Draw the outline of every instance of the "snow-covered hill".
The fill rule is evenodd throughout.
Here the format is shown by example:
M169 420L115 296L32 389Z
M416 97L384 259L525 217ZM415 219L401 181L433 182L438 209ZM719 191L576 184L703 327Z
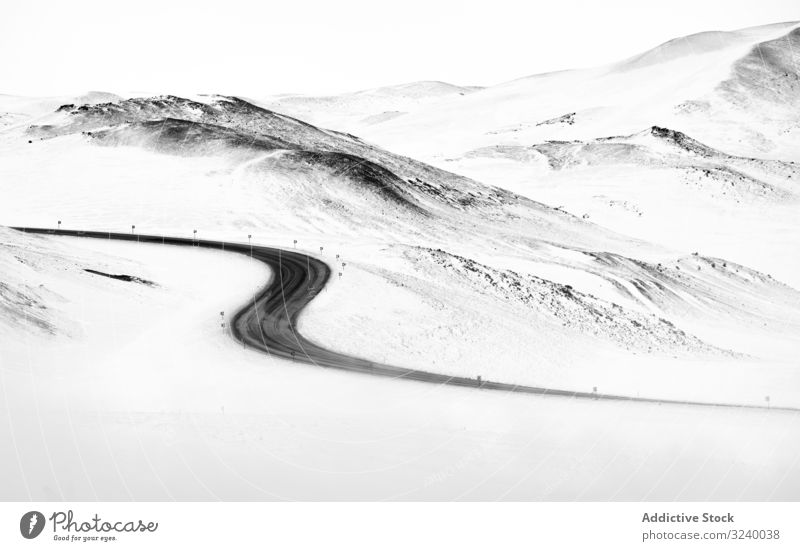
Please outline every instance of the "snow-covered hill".
M797 160L800 116L796 110L798 74L797 53L800 49L797 21L728 32L713 32L679 38L621 62L595 68L536 75L489 87L461 99L441 102L429 108L424 107L401 118L363 129L364 136L385 146L427 159L456 155L478 147L542 142L548 139L571 140L630 134L652 125L678 129L714 147L739 155Z
M627 59L601 67L534 75L480 90L457 100L446 100L362 130L365 139L443 168L560 208L572 214L619 232L688 252L698 250L770 273L796 286L800 285L800 262L787 252L800 237L796 214L800 141L800 111L796 107L800 26L796 21L726 32L710 32L678 38Z
M721 198L726 197L737 202L761 199L775 203L800 201L800 189L795 183L800 177L800 163L730 155L707 146L681 132L655 126L632 135L607 137L592 140L552 141L526 146L490 146L467 152L465 158L501 158L530 164L539 169L544 159L552 170L562 170L579 167L600 167L620 166L644 169L674 169L690 175L699 173L711 180L704 183L711 193Z
M447 99L457 99L482 89L476 86L459 86L443 82L431 81L421 81L392 86L388 86L339 95L322 96L284 95L265 98L255 102L264 107L299 118L320 126L335 128L358 134L365 127L395 119L424 106L429 106Z
M443 164L475 178L492 178L518 193L528 195L615 230L687 251L701 250L709 254L726 257L773 274L794 285L800 284L797 257L787 253L800 234L795 212L800 196L800 166L797 162L730 154L711 147L680 131L655 126L632 134L581 140L552 140L526 145L499 145L477 148Z

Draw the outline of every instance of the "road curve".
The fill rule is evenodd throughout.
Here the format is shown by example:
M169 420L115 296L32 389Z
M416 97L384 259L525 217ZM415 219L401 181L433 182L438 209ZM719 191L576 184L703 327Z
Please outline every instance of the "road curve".
M170 245L192 246L244 254L267 264L275 276L255 294L254 299L239 310L232 319L230 326L233 337L248 346L265 352L270 355L317 366L416 381L518 393L575 398L714 407L768 409L758 405L675 400L585 392L521 385L454 376L379 363L329 350L305 338L296 329L297 321L302 311L324 287L331 275L330 267L321 260L295 251L257 245L154 235L22 227L10 228L26 233L132 241ZM776 410L800 411L798 408L772 407Z

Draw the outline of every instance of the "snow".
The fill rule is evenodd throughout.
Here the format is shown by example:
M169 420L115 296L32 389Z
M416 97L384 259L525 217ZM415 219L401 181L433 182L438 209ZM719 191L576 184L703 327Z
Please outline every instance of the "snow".
M530 144L550 139L584 139L633 133L651 125L677 128L713 146L735 153L753 152L750 147L755 129L765 134L762 154L797 160L797 150L791 146L796 135L783 133L784 125L754 117L752 112L741 114L719 93L718 86L736 72L734 65L747 56L756 44L785 37L798 23L793 22L748 29L718 36L732 36L723 47L717 47L714 40L680 39L629 60L601 67L536 75L483 89L465 97L421 108L400 118L361 129L364 137L390 149L432 162L490 145ZM709 103L715 110L687 115L677 108L685 102ZM573 112L575 124L541 125L536 124ZM770 72L754 75L756 87L775 87Z
M360 91L336 96L325 96L281 95L255 100L256 104L312 123L327 128L332 128L358 134L364 127L384 122L404 115L408 112L437 104L446 98L460 98L481 89L474 86L459 86L443 82L429 81L421 81Z

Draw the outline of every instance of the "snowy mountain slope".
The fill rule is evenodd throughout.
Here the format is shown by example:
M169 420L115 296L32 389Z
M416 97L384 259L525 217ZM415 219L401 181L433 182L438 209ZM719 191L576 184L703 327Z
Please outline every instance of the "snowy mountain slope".
M21 326L27 329L34 328L52 334L56 331L56 327L66 332L66 320L59 319L54 306L64 298L47 290L44 285L34 286L27 282L23 271L40 269L43 262L55 262L57 261L31 250L30 240L15 236L12 241L10 237L14 232L0 226L0 266L4 275L3 279L0 283L0 317L5 334L10 328Z
M261 184L249 184L251 191L283 199L269 204L271 209L287 208L287 215L304 219L314 232L325 218L342 232L359 230L363 216L387 230L396 225L406 226L408 231L463 232L463 215L472 215L470 232L486 236L478 229L489 225L540 239L567 240L588 246L627 247L631 241L603 231L583 231L587 223L529 199L377 148L349 135L318 128L298 120L253 106L239 99L215 97L202 102L169 96L154 98L141 98L90 106L65 106L27 128L22 136L6 135L6 146L24 156L6 159L7 173L30 177L29 159L49 155L48 170L56 170L59 151L80 150L89 156L102 155L96 145L112 146L117 153L135 149L155 154L165 161L165 155L202 157L215 166L213 177L259 180ZM94 161L88 170L113 170L106 177L115 180L120 177L112 167ZM367 208L364 197L378 198L378 208ZM57 172L71 178L75 171L66 168ZM162 179L156 171L151 177ZM138 170L140 176L147 167Z
M800 237L795 208L798 195L799 112L796 108L798 23L790 22L725 33L706 33L673 40L652 50L608 66L532 76L482 90L455 104L439 106L366 131L368 139L420 157L431 163L541 201L620 232L687 252L698 250L770 273L795 286L800 285L797 256L788 253Z
M744 117L748 112L761 114L766 117L765 123L772 123L782 126L786 121L795 120L800 106L800 26L784 35L755 44L745 56L736 61L732 67L731 76L719 84L715 91ZM779 130L788 131L797 129L783 127Z
M798 76L795 63L797 22L790 22L725 33L719 32L680 38L624 61L601 67L536 75L483 89L457 101L444 102L362 130L365 137L386 147L432 161L480 147L541 142L550 139L568 140L630 134L652 125L679 129L716 148L747 156L757 152L762 156L797 161L795 128L798 121L797 111L785 108ZM760 64L761 55L771 61ZM554 122L563 116L565 122Z
M670 168L691 174L700 172L718 182L721 195L727 195L736 200L751 200L760 198L773 201L795 201L800 198L798 186L793 184L800 178L800 163L731 155L707 146L679 131L654 126L649 129L632 135L599 138L594 140L550 141L529 146L499 146L480 148L466 153L465 158L500 158L530 163L537 169L541 166L539 154L544 157L552 170L561 170L578 167L611 166L634 166L645 170Z
M42 138L82 133L113 145L132 145L136 136L156 141L151 148L176 146L172 153L211 154L207 147L214 148L214 142L221 141L230 149L243 148L259 151L286 150L333 153L344 159L348 156L383 165L408 181L407 186L420 192L448 198L454 204L481 204L485 194L487 203L499 203L507 193L476 184L463 177L427 166L411 159L397 156L365 143L351 135L317 128L299 120L257 107L237 98L219 97L209 99L207 104L181 98L166 96L157 98L137 98L115 103L60 107L52 123L35 125L28 130L31 135ZM435 179L435 185L421 182L420 178ZM348 169L346 159L339 168L345 173ZM133 131L124 125L135 124Z
M755 41L762 40L771 33L782 33L787 28L797 25L797 22L781 22L761 26L730 31L707 31L672 39L656 47L631 57L615 64L616 68L624 70L631 70L676 60L682 58L691 57L726 49L747 47Z
M432 81L421 81L392 86L388 86L345 94L330 96L281 95L266 98L253 102L266 108L300 118L318 126L338 128L357 134L363 127L384 122L404 115L423 106L430 105L445 99L465 96L481 89L476 86L458 86L448 83Z
M635 261L627 261L634 269L627 273L620 267L611 271L588 255L580 255L572 262L534 264L530 257L519 259L516 268L497 268L443 250L396 247L371 252L370 256L349 261L345 278L309 305L309 313L301 322L301 330L321 344L350 353L369 353L376 361L395 361L453 375L483 376L487 381L509 376L516 381L544 381L553 388L581 388L588 381L635 396L731 396L750 397L755 385L790 384L796 374L790 359L798 343L797 291L768 280L748 290L748 284L709 267L700 271L686 258L666 274L644 279ZM367 296L381 296L381 300L356 304L346 301L347 284L354 285ZM791 322L774 305L784 298L792 305ZM582 264L594 269L606 286L588 280L593 276ZM720 351L719 347L735 341L737 354ZM719 388L719 379L728 377L739 382ZM686 272L684 280L672 274ZM784 393L773 386L772 395Z
M680 131L655 126L632 134L581 140L554 140L527 145L488 146L467 152L461 159L449 159L446 164L454 170L479 178L492 175L510 189L536 198L621 232L690 252L701 250L713 256L721 256L772 274L796 286L798 267L795 255L787 254L800 233L795 212L800 190L798 183L800 165L794 162L735 155L713 148Z

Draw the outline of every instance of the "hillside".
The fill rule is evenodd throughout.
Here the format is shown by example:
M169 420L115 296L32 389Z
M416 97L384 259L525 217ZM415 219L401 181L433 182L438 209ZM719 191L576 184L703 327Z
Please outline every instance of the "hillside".
M653 125L678 129L716 148L738 154L798 160L798 110L792 108L799 76L796 60L798 23L790 22L728 32L710 32L676 39L623 61L599 67L535 75L486 88L457 101L453 100L418 110L406 116L364 129L364 136L380 144L431 160L453 156L478 147L531 143L552 140L590 139L602 136L625 135ZM557 123L559 118L568 116L568 122Z
M358 134L363 128L401 117L422 107L434 104L449 99L456 99L474 93L482 88L475 86L459 86L439 81L421 81L376 88L338 95L322 96L282 95L264 98L254 102L260 105L307 121L317 125L341 129Z
M363 138L446 169L556 207L575 216L631 236L688 252L699 250L771 273L798 286L798 262L787 252L800 237L800 225L796 221L800 135L797 84L800 80L796 59L800 27L795 21L732 31L713 31L674 39L652 49L606 66L534 75L483 89L458 100L449 100L364 129Z

